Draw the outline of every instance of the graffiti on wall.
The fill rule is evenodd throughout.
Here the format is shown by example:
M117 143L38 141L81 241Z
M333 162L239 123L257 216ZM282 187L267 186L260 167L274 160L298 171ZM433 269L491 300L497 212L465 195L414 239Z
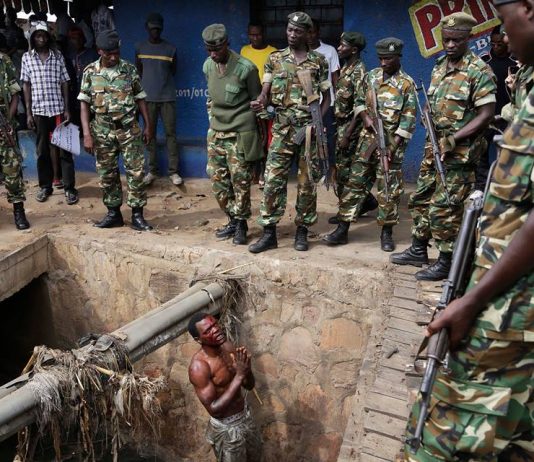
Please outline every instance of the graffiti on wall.
M409 14L420 51L423 57L429 57L439 52L443 49L441 44L440 29L439 25L442 18L456 12L464 11L472 16L477 20L477 24L473 30L473 36L479 36L487 33L500 23L495 10L490 0L422 0L414 3L409 9ZM476 46L482 45L482 42Z

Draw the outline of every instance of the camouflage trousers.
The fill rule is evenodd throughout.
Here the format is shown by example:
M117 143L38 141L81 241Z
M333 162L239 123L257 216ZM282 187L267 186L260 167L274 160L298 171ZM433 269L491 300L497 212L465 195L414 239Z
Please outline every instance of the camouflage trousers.
M446 183L451 202L450 207L447 203L445 192L440 176L436 171L430 145L426 144L425 153L420 169L415 192L411 195L408 205L413 222L411 235L421 240L428 240L434 237L438 251L451 253L461 225L464 208L464 202L472 191L475 182L476 164L464 164L448 165L445 159L444 165L446 172Z
M207 148L208 154L207 173L211 180L213 193L220 207L228 216L241 220L247 220L251 214L250 190L254 163L245 161L243 149L239 147L239 136L237 132L221 132L209 129L207 137Z
M421 448L413 455L409 447L405 446L405 460L415 462L454 461L475 462L525 462L534 460L534 343L497 340L482 337L470 336L457 352L451 353L448 365L451 371L448 375L439 375L433 390L427 419L424 427ZM407 436L413 435L420 407L419 401L414 404L407 428Z
M308 175L308 165L305 159L305 143L298 145L293 142L293 137L297 131L298 127L274 123L272 133L272 140L267 159L265 173L265 184L258 222L262 227L278 223L285 213L287 202L287 184L293 160L297 163L298 170L297 177L297 195L295 225L312 226L317 220L317 195L315 183L311 181ZM312 179L318 182L320 174L315 153L315 148L312 148L310 155L312 162ZM311 142L314 147L315 142Z
M25 201L24 186L22 175L22 166L20 154L16 148L10 147L0 140L0 170L4 176L4 181L7 192L7 198L9 203L16 203Z
M351 172L351 165L356 155L356 150L358 142L358 135L356 132L351 138L348 147L344 149L340 147L340 143L350 123L350 119L347 123L345 120L337 120L337 132L335 154L336 178L336 186L337 196L341 197L344 187L347 183Z
M262 462L262 441L251 415L248 409L245 410L238 414L225 419L220 419L211 418L206 433L206 439L211 445L215 454L217 462Z
M389 167L388 184L388 201L386 199L384 173L377 150L366 160L364 156L374 138L363 132L358 143L357 152L350 166L350 174L339 201L338 217L341 221L350 222L357 219L364 202L376 181L378 194L377 195L378 205L377 224L381 226L399 224L399 210L400 200L404 190L402 171L402 164L405 148L405 143L399 146L394 153Z
M147 204L146 186L143 181L144 173L144 162L143 147L141 135L141 129L138 123L134 122L129 128L116 128L95 119L91 127L94 140L94 149L96 161L96 169L100 179L100 185L103 191L103 202L108 207L119 207L122 203L122 188L119 167L119 156L121 153L126 174L127 190L127 205L131 207L143 207Z

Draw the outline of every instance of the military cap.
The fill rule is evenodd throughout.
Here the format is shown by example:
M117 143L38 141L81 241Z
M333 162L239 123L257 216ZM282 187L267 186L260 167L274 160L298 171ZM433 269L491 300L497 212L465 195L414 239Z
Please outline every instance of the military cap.
M221 45L226 42L228 37L226 29L223 24L211 24L204 29L202 33L202 37L205 44L209 46L217 46Z
M378 56L385 56L396 55L400 56L402 54L402 50L404 45L403 41L397 38L393 37L389 37L377 41L375 45Z
M292 13L288 15L288 22L292 25L309 29L313 26L312 18L307 14L303 12L298 11Z
M163 29L163 25L164 21L162 15L156 12L153 12L148 15L146 20L146 24L149 29L154 28Z
M118 33L114 30L104 30L97 35L96 42L96 47L101 50L108 51L117 50L120 46L120 39Z
M440 23L442 27L446 29L453 30L471 32L472 29L477 23L476 19L472 16L464 12L457 12L443 18Z
M347 31L342 33L341 37L341 41L345 42L349 45L354 47L358 47L359 50L363 50L366 45L366 40L362 33L356 32Z

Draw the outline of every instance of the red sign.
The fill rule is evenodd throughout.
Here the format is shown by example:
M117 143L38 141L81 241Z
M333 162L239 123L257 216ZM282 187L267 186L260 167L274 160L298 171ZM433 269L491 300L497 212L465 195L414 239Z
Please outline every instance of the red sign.
M471 15L477 20L477 24L473 30L473 36L484 34L501 23L492 4L491 0L423 0L416 3L409 8L409 12L411 21L421 54L425 57L431 56L442 50L440 21L444 17L456 12L463 11Z

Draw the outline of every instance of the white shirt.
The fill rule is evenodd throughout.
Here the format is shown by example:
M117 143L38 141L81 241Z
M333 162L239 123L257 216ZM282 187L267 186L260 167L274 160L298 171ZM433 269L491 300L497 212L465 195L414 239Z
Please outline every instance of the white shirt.
M332 85L330 89L331 97L331 106L335 105L334 104L335 98L335 93L334 89L331 75L340 69L340 64L338 54L336 48L330 45L326 44L320 40L320 46L313 50L323 55L326 59L328 64L329 70L328 77Z

